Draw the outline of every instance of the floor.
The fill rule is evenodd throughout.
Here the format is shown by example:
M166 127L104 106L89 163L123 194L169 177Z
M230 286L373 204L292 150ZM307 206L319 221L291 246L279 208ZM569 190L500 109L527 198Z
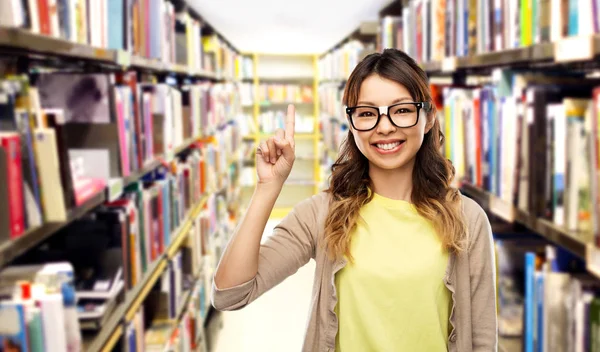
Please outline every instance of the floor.
M312 260L295 274L242 310L233 312L223 312L222 317L222 324L223 328L217 335L214 352L266 352L297 351L301 350L308 315L315 264ZM267 225L263 240L270 234L273 227L277 224L279 220L271 220Z

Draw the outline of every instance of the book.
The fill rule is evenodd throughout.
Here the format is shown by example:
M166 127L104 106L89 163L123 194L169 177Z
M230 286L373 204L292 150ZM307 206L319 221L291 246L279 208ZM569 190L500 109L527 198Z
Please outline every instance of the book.
M7 195L6 204L8 205L9 221L9 230L10 238L13 239L21 236L25 230L25 218L23 188L23 181L20 139L19 133L5 132L0 134L0 145L4 152L5 163L2 167L6 170L7 190Z

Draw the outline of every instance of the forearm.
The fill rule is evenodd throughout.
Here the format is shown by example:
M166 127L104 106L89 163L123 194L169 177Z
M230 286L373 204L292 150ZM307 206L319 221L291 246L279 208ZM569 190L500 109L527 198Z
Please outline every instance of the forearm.
M227 289L244 283L250 280L256 276L258 268L258 263L261 239L267 222L276 200L281 190L282 185L274 184L262 184L258 183L246 213L234 233L223 255L216 272L214 280L216 286L220 289Z

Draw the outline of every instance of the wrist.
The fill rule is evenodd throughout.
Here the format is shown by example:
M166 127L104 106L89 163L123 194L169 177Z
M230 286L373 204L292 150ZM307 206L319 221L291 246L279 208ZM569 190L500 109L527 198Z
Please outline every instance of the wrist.
M275 193L278 195L281 191L283 187L284 182L282 181L278 181L262 182L258 181L255 190L255 192L266 193Z

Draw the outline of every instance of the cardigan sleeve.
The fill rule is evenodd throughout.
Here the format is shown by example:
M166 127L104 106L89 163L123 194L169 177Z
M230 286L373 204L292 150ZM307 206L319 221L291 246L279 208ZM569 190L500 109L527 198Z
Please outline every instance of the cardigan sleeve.
M495 256L491 226L486 214L480 206L471 199L464 200L469 203L466 207L469 226L469 246L468 251L470 276L472 343L472 352L497 351L498 335L497 331L496 296L496 279Z
M237 310L246 306L296 272L311 259L315 257L317 234L321 225L319 220L327 208L327 196L323 193L314 196L296 205L290 213L274 228L273 232L260 247L259 253L258 270L256 276L247 282L237 286L225 289L217 288L213 279L212 288L212 305L219 310Z

